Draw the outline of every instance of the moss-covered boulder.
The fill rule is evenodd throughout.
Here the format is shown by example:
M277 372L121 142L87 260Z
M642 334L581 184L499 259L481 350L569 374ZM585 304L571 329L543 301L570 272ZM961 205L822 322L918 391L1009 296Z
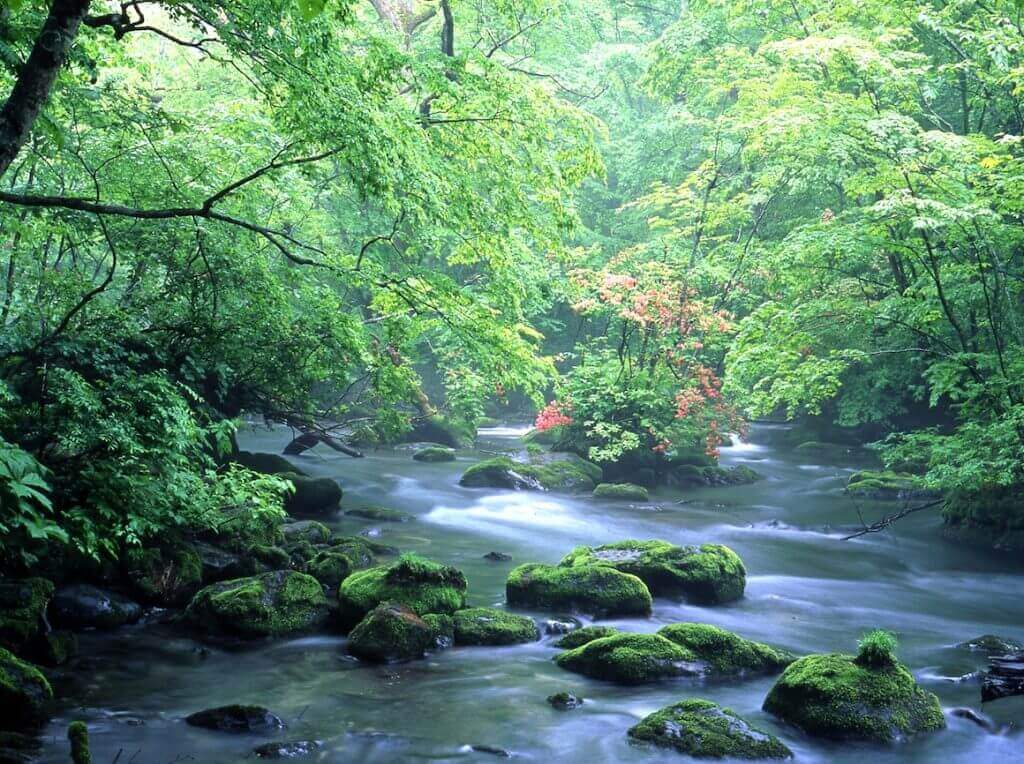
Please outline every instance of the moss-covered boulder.
M591 566L604 566L638 576L656 596L682 596L697 604L719 604L741 598L745 589L746 571L741 559L728 547L716 544L680 547L661 540L640 541L628 540L596 547L577 547L558 564L564 567Z
M634 501L645 502L649 500L649 494L648 489L643 486L630 483L601 483L596 486L593 492L593 497L602 499L620 501Z
M332 587L336 587L354 571L355 565L347 554L329 548L316 552L306 565L305 572L317 579L322 584Z
M454 642L456 646L465 645L510 645L536 641L539 637L539 631L534 620L525 616L517 615L493 608L478 607L459 610L454 615Z
M704 666L692 652L659 635L647 634L621 633L597 639L558 655L555 660L560 667L594 678L624 684L636 684L683 676L701 676L704 672Z
M990 656L997 655L1004 655L1017 652L1024 651L1024 644L1015 640L990 634L985 634L956 645L959 648L983 653Z
M849 478L845 490L847 494L861 498L883 500L896 500L926 498L938 495L924 488L920 478L910 474L890 471L873 471L866 470L853 473Z
M0 580L0 645L16 652L20 652L41 636L48 629L45 617L47 608L54 591L54 586L48 579L34 578Z
M745 465L739 465L729 468L724 468L717 465L702 466L691 464L681 464L673 466L666 474L666 482L683 487L704 486L744 485L753 483L763 478L760 474Z
M651 612L651 596L645 584L638 578L610 567L596 565L556 566L537 564L523 564L510 571L506 584L506 598L509 605L554 610L574 611L602 617L629 616L633 615L646 616Z
M451 614L465 606L466 578L458 569L440 564L413 554L406 554L390 566L380 566L356 572L344 580L338 590L341 622L351 624L359 621L372 609L382 602L395 602L406 606L419 615L430 613Z
M251 638L277 636L309 630L323 623L328 613L328 604L321 585L314 577L290 570L271 572L256 576L215 583L201 590L194 596L185 613L186 620L201 629Z
M522 439L524 443L546 446L556 447L565 442L571 436L570 429L561 425L540 430L535 428L530 430L523 435Z
M573 710L583 705L584 699L579 697L573 693L563 691L551 695L547 697L547 703L557 710L564 711Z
M689 699L666 707L649 715L628 730L628 736L633 740L671 749L695 758L766 759L784 759L792 756L792 752L773 735L753 727L729 708L724 708L713 702L700 699Z
M70 749L72 764L92 764L92 758L89 743L89 735L87 725L82 721L74 721L69 724L67 732L67 737L70 745Z
M456 453L454 449L441 446L428 446L417 450L413 453L412 458L417 461L430 463L451 462L456 460Z
M126 578L131 584L132 593L144 603L165 606L185 604L203 583L203 563L197 551L189 544L182 542L172 542L154 546L131 548L125 556L125 566Z
M765 644L745 639L732 632L708 624L688 623L678 623L663 627L657 633L690 651L707 666L706 673L717 676L728 676L772 673L780 671L796 660L796 656L786 651L775 649Z
M411 514L397 510L380 506L366 506L348 510L344 514L347 516L363 519L373 520L379 522L392 522L399 523L406 522L416 519Z
M601 477L602 472L600 467L573 455L565 455L553 459L531 462L515 461L506 457L497 457L478 462L467 469L460 479L460 485L467 487L486 487L522 490L583 491L592 491Z
M429 442L452 448L464 448L472 445L476 436L476 428L474 424L458 417L450 416L436 415L415 421L411 430L403 436L403 441L409 443Z
M791 664L773 686L764 703L765 710L815 736L830 738L889 742L907 735L941 729L946 724L936 695L922 689L908 670L897 662L875 667L862 665L852 656L841 654L808 655Z
M285 499L285 509L290 515L301 516L322 516L331 513L337 509L344 493L337 481L329 478L319 478L309 477L294 473L283 473L279 476L290 481L294 489Z
M71 629L114 629L123 625L137 622L143 613L139 604L117 593L86 584L73 584L57 588L51 600L48 610L50 620L54 625Z
M49 683L40 671L30 664L20 659L8 650L0 648L0 710L0 729L17 731L43 724L48 718L48 705L54 696Z
M421 617L432 631L435 647L442 649L446 649L454 646L455 634L455 630L454 619L451 615L431 613Z
M597 639L618 634L619 630L613 627L604 625L590 625L569 632L554 643L554 646L566 650L579 647Z
M416 659L422 657L425 651L436 644L435 630L407 606L394 602L386 602L378 605L363 618L350 633L348 643L348 652L365 661L384 663Z
M231 461L258 473L267 474L275 474L290 473L305 476L304 472L281 455L262 452L239 451L231 457Z
M304 520L283 524L282 529L286 545L304 541L314 545L328 543L331 539L331 531L327 526L320 522L313 520Z

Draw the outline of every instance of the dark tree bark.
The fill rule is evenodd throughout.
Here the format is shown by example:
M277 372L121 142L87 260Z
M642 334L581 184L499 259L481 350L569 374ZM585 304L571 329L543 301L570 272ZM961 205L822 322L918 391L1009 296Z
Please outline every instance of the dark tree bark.
M49 97L57 76L66 59L89 7L89 0L54 0L49 14L34 44L28 60L22 69L0 113L0 178L6 172L30 134L32 126Z

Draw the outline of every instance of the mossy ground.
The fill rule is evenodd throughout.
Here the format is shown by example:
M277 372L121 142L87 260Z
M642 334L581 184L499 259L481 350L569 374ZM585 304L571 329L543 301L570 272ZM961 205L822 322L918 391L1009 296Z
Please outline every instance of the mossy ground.
M419 615L430 613L451 614L464 607L467 584L464 575L457 569L439 564L416 555L408 554L389 566L380 566L357 572L351 575L342 582L338 595L344 621L360 618L382 602L391 601L403 604Z
M650 593L643 581L636 577L609 567L596 565L554 566L539 564L526 564L513 568L506 581L506 598L510 605L582 612L597 616L607 617L649 614L652 606Z
M560 667L594 678L625 684L638 684L671 677L699 675L703 670L696 656L690 651L659 635L621 633L597 639L558 655L555 659Z
M801 728L808 734L837 739L856 739L888 743L901 736L940 729L946 725L937 696L920 688L906 668L898 664L876 670L856 664L854 656L839 654L824 654L804 657L791 664L773 686L764 703L764 709Z
M709 674L723 676L764 673L780 671L795 660L796 656L761 643L745 639L732 632L708 624L688 623L678 623L663 627L656 633L689 650L707 665Z
M630 483L601 483L596 486L593 492L593 497L603 499L627 501L636 501L645 502L649 500L649 494L648 489L642 486Z
M715 544L681 547L662 540L629 540L595 547L577 547L559 562L559 566L605 566L640 577L653 594L661 596L681 595L698 604L716 604L733 601L742 597L745 588L746 570L738 555L726 546Z
M669 706L647 716L641 722L629 729L628 734L631 739L669 748L696 758L780 759L792 756L792 752L774 736L751 726L734 712L710 701L699 699L690 699Z
M539 632L534 620L525 616L517 615L493 608L480 607L460 610L454 614L454 641L456 645L508 645L536 641L539 637Z

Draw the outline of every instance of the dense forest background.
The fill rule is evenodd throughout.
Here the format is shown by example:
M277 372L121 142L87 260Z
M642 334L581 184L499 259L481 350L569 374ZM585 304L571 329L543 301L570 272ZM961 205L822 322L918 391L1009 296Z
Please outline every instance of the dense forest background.
M663 466L696 451L709 457L750 418L799 419L809 441L875 442L889 467L946 496L946 522L982 531L1002 545L1019 544L1024 518L1016 500L1024 447L1022 65L1024 9L1019 2L724 0L617 2L561 0L102 2L7 2L0 17L3 105L0 115L0 519L5 569L28 569L56 553L107 561L170 531L258 534L280 516L290 483L231 462L233 431L245 415L361 449L430 428L463 438L486 416L535 417L600 465L642 465L657 480Z

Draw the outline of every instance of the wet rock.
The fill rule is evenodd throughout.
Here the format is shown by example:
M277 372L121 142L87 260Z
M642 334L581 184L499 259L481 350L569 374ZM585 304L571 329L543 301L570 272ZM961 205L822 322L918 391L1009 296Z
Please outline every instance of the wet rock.
M415 519L413 515L401 511L378 506L369 506L345 511L344 515L383 522L394 522L398 523L407 522Z
M673 677L703 675L705 666L692 652L659 635L622 633L594 640L556 656L555 661L560 667L594 678L628 685L645 683Z
M581 623L578 619L571 617L565 618L549 619L544 621L543 628L545 634L550 635L564 635L581 628Z
M935 498L941 494L925 488L920 478L911 474L888 471L873 471L866 470L853 473L849 478L845 490L847 494L861 498L881 500L901 500Z
M750 484L762 479L761 475L745 465L738 465L731 468L724 468L716 465L700 466L692 464L682 464L673 467L665 476L668 483L684 487L705 486L740 485Z
M629 729L628 734L632 740L649 743L697 758L778 759L791 758L792 752L774 736L751 726L748 722L729 709L707 700L689 699L664 708L644 718L641 722Z
M418 450L413 453L412 457L415 461L434 463L455 461L456 454L454 449L441 446L430 446Z
M89 744L89 736L88 729L85 723L81 721L73 721L68 727L67 736L71 749L71 757L73 764L91 764L92 760Z
M989 670L983 675L981 693L982 701L986 702L1016 695L1024 695L1024 652L1001 656L991 656Z
M351 654L365 661L385 663L422 658L426 650L435 645L435 631L409 608L399 603L387 602L377 606L360 621L349 635L348 650Z
M654 595L661 596L682 596L690 601L701 604L720 604L741 598L745 589L746 571L741 559L728 547L716 544L681 547L662 540L628 540L596 547L577 547L559 562L560 567L591 566L604 566L639 577Z
M491 551L483 555L483 558L493 562L511 561L513 557L509 554L495 551Z
M254 574L256 570L252 560L246 559L231 551L207 542L194 542L193 547L200 559L202 570L202 577L204 584Z
M320 516L334 512L338 507L343 495L341 487L335 480L328 478L314 478L292 473L283 473L278 476L284 478L291 482L294 488L293 492L285 498L285 509L290 515L301 516Z
M301 476L307 476L304 472L281 455L261 452L238 451L230 460L253 471L265 474L276 474L289 473Z
M987 655L1003 655L1024 650L1024 645L1017 641L990 634L985 634L957 645L958 648L981 652Z
M950 709L950 714L955 717L964 719L971 722L985 730L991 732L996 732L996 725L990 720L972 709L964 707Z
M196 594L185 613L186 620L204 630L235 635L248 638L281 635L309 630L321 624L328 615L327 601L320 584L314 577L295 571L276 571L260 575L226 581L210 585Z
M48 604L54 592L54 586L48 579L38 578L16 579L0 581L0 645L16 652L21 652L48 630L45 616Z
M707 666L706 674L717 676L730 676L773 673L780 671L796 660L796 656L786 651L776 649L764 644L745 639L729 631L707 624L679 623L663 627L656 633L689 650Z
M600 625L591 625L571 632L556 642L555 641L554 646L562 649L572 649L586 644L597 639L614 635L620 633L618 629L610 626Z
M466 578L458 569L440 564L414 554L406 554L393 564L355 572L343 581L338 592L340 620L344 623L356 623L381 602L395 602L405 605L418 615L430 613L451 614L465 606Z
M404 442L413 443L427 442L453 448L461 448L470 446L475 439L477 429L473 425L456 417L448 417L440 415L436 415L415 421L412 430L403 437Z
M651 596L645 584L638 578L609 567L599 565L557 566L538 564L524 564L513 569L506 580L506 597L509 605L581 612L595 616L607 617L637 615L646 616L651 612Z
M649 500L649 494L648 489L642 486L631 483L601 483L594 488L593 495L596 498L611 500L645 502Z
M161 545L147 548L136 547L129 550L125 558L126 575L134 595L144 602L162 606L184 605L203 584L203 562L197 551L190 545L182 542L174 543L169 542Z
M279 729L285 727L284 721L264 707L253 705L241 705L233 704L199 711L187 716L185 722L191 726L233 733L256 732Z
M431 630L433 637L435 647L439 649L448 649L454 645L455 635L454 617L444 614L427 614L421 617Z
M572 693L564 691L548 696L547 701L552 707L558 710L572 710L581 706L585 701Z
M860 665L853 656L840 654L808 655L791 664L770 690L762 708L814 736L838 739L890 742L900 737L945 728L945 722L937 696L920 688L907 668L895 662L875 667Z
M501 758L512 758L512 753L507 750L494 746L479 744L468 746L473 751L479 753L483 753L495 756Z
M282 531L286 544L293 544L305 541L311 544L327 544L331 538L331 531L327 526L317 520L303 520L282 525Z
M505 457L497 457L479 462L466 470L460 479L460 485L467 487L486 487L527 490L591 491L601 476L601 468L578 457L563 457L542 462L518 462Z
M103 629L113 629L123 625L137 622L143 613L139 604L116 593L87 584L72 584L57 589L49 605L50 620L54 625L77 630L90 628Z
M492 608L480 607L460 610L454 614L454 640L456 645L487 645L492 646L517 644L535 641L539 638L539 632L535 623L531 618Z
M300 740L298 741L272 742L257 746L252 750L257 759L293 759L311 755L323 747L323 742L316 740Z
M53 667L64 665L78 654L78 642L75 633L69 630L58 629L49 631L36 639L28 653L29 657L44 666Z
M351 558L342 552L327 548L316 553L306 566L306 572L325 585L335 587L351 574L355 567Z
M50 684L36 667L20 659L8 650L0 648L0 710L0 729L16 731L21 731L43 724L48 718L47 706L54 697Z

